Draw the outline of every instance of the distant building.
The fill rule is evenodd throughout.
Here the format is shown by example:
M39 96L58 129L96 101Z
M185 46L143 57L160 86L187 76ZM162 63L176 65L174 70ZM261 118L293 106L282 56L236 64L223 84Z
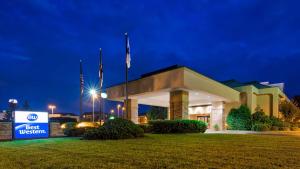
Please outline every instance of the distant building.
M91 112L84 112L80 117L81 121L92 121L93 117L93 113ZM98 112L94 112L94 120L95 122L100 120L100 113Z
M75 121L79 121L80 117L77 115L73 113L55 113L53 114L49 113L49 118L57 118L62 117L73 118L77 120Z

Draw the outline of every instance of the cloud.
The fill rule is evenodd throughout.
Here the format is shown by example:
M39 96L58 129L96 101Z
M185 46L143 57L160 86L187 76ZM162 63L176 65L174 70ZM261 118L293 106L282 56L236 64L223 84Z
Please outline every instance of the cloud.
M24 61L28 61L32 60L32 58L27 56L26 56L16 53L0 52L0 60L15 60Z

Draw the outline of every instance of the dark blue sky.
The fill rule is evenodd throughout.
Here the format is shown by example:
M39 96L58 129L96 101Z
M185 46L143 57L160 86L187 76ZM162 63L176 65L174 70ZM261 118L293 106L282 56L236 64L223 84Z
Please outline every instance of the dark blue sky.
M124 32L129 32L131 43L132 67L130 71L130 79L137 78L140 74L175 64L185 65L217 80L237 79L243 81L255 81L286 82L286 93L290 96L300 94L300 80L299 76L300 68L300 22L299 1L287 0L227 0L163 1L127 1L122 0L118 1L81 1L77 0L71 1L23 0L17 1L0 1L0 108L6 108L8 99L16 98L21 102L27 99L34 110L45 110L48 103L56 103L58 111L71 112L77 112L79 99L79 58L84 60L85 82L92 85L97 83L98 70L98 50L102 46L104 57L104 85L109 86L124 81L124 63L125 59L124 38ZM86 111L91 109L86 97Z

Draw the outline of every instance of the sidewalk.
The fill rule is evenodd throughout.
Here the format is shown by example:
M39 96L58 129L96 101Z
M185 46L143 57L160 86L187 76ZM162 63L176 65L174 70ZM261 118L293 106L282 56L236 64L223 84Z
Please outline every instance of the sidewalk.
M218 131L214 131L209 129L204 133L209 134L253 134L270 135L284 135L282 136L286 135L299 136L300 138L300 131L265 131L261 132L253 131L234 130L228 130Z

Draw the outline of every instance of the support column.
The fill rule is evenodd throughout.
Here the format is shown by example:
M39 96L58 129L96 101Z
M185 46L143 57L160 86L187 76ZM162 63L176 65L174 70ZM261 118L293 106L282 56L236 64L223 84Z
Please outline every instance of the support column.
M135 123L137 124L138 122L138 101L135 99L128 99L128 110L125 110L126 114L125 112L125 117L123 118L130 120ZM126 99L124 102L124 105L126 105Z
M273 93L271 99L272 97L272 107L271 116L273 116L277 118L279 118L279 106L280 102L279 99L279 95L277 93Z
M224 129L223 117L224 113L224 109L223 102L213 102L212 104L211 121L211 126L210 124L211 129L215 130L215 125L218 125L219 129L222 130Z
M180 90L176 90L178 91L171 91L170 94L170 118L171 120L178 119L188 119L188 113L189 97L189 93L186 91Z
M170 120L170 107L168 107L167 110L167 120Z

